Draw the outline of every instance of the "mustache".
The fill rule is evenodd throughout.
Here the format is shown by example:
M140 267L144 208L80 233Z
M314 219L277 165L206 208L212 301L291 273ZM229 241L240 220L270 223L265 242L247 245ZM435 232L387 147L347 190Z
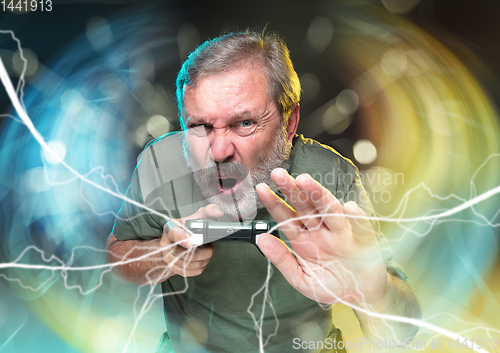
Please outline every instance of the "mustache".
M235 161L220 163L213 161L210 161L205 169L194 172L197 173L201 173L209 180L219 179L222 176L226 176L237 177L241 180L246 179L250 172L248 168L242 163Z

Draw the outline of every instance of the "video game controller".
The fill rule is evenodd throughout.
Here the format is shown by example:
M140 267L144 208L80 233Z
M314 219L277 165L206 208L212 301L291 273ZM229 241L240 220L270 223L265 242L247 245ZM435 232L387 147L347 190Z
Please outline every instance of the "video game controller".
M185 221L185 227L192 232L191 240L194 245L198 246L216 241L247 241L257 246L257 239L259 234L264 233L269 233L279 238L279 234L277 228L271 232L269 230L276 226L276 222L259 220L246 223L232 222L218 222L214 220L200 219L193 219Z

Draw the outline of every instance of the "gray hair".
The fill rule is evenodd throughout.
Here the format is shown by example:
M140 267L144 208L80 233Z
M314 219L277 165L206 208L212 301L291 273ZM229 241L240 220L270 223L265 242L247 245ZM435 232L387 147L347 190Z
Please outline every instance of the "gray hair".
M275 103L280 112L283 124L286 124L293 108L299 102L301 90L300 82L291 62L288 49L286 45L277 34L264 32L258 33L248 30L244 32L232 33L206 41L191 53L183 64L178 74L176 84L176 94L181 128L186 129L183 117L183 100L185 85L194 85L203 77L222 73L236 67L244 62L256 62L262 65L268 79L268 92L271 98Z

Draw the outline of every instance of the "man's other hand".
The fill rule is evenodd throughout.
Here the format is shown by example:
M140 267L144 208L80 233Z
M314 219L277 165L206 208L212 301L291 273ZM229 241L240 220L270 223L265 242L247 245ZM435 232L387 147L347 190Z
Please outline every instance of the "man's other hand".
M294 180L284 169L278 168L273 171L272 178L274 182L290 204L289 205L279 197L265 184L258 184L257 189L259 198L287 237L295 254L279 239L266 235L260 237L258 246L264 254L280 271L290 284L305 296L316 301L327 304L338 302L338 298L350 303L370 305L381 301L390 288L390 281L375 234L362 209L354 201L342 205L332 193L306 174L300 175Z
M201 208L194 214L186 218L173 220L165 224L163 228L162 237L149 240L138 239L120 240L113 234L109 236L106 245L108 261L112 265L112 273L118 280L144 285L154 285L165 281L174 275L180 275L186 277L196 276L202 273L210 260L213 253L213 245L209 244L198 247L193 247L188 233L183 230L185 220L201 218L218 218L224 215L218 206L212 204Z
M200 275L204 270L211 258L213 253L213 244L211 243L196 247L192 245L190 234L183 229L186 220L191 219L200 219L219 218L225 215L216 204L211 204L201 208L194 214L188 217L168 222L164 225L162 237L160 243L162 250L162 259L164 263L168 265L171 273L185 277L191 277Z

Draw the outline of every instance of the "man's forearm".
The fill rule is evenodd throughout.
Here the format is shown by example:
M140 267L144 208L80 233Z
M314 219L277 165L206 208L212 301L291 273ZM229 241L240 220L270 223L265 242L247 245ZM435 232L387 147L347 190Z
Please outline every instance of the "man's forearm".
M407 283L400 278L389 275L388 284L389 288L383 300L373 307L373 311L382 314L392 315L420 319L421 315L420 306L413 292ZM371 316L365 313L355 310L355 313L360 323L361 330L366 337L371 338L380 338L390 340L394 342L402 342L413 339L420 327L409 324L389 320L385 320Z
M120 280L142 285L147 284L153 285L165 281L172 275L171 271L168 271L167 266L162 260L160 249L160 242L161 238L150 240L132 240L120 241L112 233L106 244L106 248L108 252L107 258L109 263L113 265L112 270L112 274Z

